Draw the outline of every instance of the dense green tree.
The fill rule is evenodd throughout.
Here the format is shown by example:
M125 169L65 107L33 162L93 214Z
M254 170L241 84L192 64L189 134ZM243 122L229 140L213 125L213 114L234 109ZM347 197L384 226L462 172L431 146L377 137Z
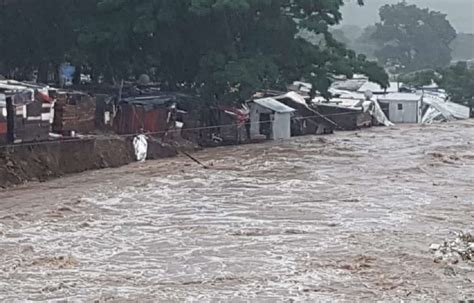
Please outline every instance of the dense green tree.
M474 107L474 69L469 69L466 62L459 62L457 64L441 70L439 72L441 76L437 77L436 81L440 87L442 87L447 90L451 97L453 101L462 104L469 106L472 108Z
M451 60L451 53L450 44L456 37L456 32L447 19L445 14L425 9L421 9L414 5L408 5L405 1L394 5L385 5L380 10L381 23L376 24L376 30L372 37L379 45L379 49L375 54L382 64L398 66L401 71L410 71L427 68L435 68L447 66Z
M44 62L55 65L66 60L77 66L88 69L96 81L102 75L105 81L116 83L120 80L134 78L143 73L160 82L164 89L175 90L188 90L199 93L209 101L236 102L246 100L255 90L265 88L284 88L294 80L304 80L312 83L315 89L326 95L333 74L343 74L350 77L353 73L367 73L372 80L386 86L388 78L382 68L349 50L332 36L330 28L339 23L342 17L340 11L344 0L120 0L43 0L40 4L29 6L35 0L17 0L15 4L9 4L7 17L0 15L0 23L8 25L3 31L9 33L1 45L9 45L14 49L21 45L12 38L26 32L28 38L21 42L30 53L4 53L10 71L19 68L39 68ZM302 31L318 37L318 44L301 36ZM30 32L27 27L42 20L48 21ZM22 8L28 11L19 17ZM44 35L47 42L39 41ZM32 49L40 51L32 54Z
M439 81L440 75L435 70L431 69L427 69L425 70L421 70L399 75L398 80L399 82L418 88L432 84L434 82Z
M39 80L46 83L49 71L56 70L65 59L66 54L75 42L72 24L69 12L74 0L49 0L45 1L25 0L11 0L0 3L0 57L3 61L4 69L20 78L28 78L32 71L38 71Z
M372 79L386 86L387 78L382 69L350 51L332 37L328 29L341 20L340 8L344 2L340 0L320 0L302 1L280 0L198 0L164 1L145 0L141 1L121 1L120 5L115 1L99 1L99 14L105 14L101 20L114 20L91 26L89 31L81 34L82 45L96 46L97 42L90 38L100 32L104 50L111 45L108 39L115 37L128 43L115 43L110 51L114 59L111 65L118 60L123 66L146 67L142 72L151 73L154 78L168 85L169 89L195 89L210 99L227 100L245 100L256 89L272 87L283 88L291 81L303 79L313 83L315 88L325 93L330 84L330 75L335 74L345 74L350 76L355 72L369 72ZM298 35L303 30L322 37L324 43L315 45ZM122 46L127 58L121 58L118 46ZM130 70L120 70L121 77L125 77ZM122 13L127 13L128 18L121 17ZM142 64L136 64L142 59ZM97 61L108 62L103 59Z
M421 87L435 82L440 87L446 90L452 101L461 104L474 108L474 70L468 68L467 62L458 62L457 64L444 68L440 68L436 70L430 69L408 73L400 76L399 80L404 83L416 87Z
M89 67L94 80L99 80L99 76L103 76L107 82L115 83L117 80L127 78L132 72L135 65L140 65L138 58L142 53L142 45L146 42L138 25L137 25L148 12L140 6L141 1L117 0L85 0L86 4L82 6L82 10L78 15L82 16L75 21L75 25L77 36L78 49L74 55L75 64Z

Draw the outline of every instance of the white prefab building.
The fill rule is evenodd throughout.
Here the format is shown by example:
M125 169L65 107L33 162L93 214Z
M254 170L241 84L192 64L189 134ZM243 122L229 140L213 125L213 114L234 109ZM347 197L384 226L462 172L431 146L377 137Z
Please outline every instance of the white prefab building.
M415 94L411 93L392 93L378 97L378 100L382 109L391 122L396 123L421 123L422 117L422 102L423 98L422 95Z
M254 139L265 137L268 139L274 140L287 139L291 137L291 121L292 115L296 110L272 98L264 98L262 99L256 99L250 103L250 119L251 125L250 130L251 138Z

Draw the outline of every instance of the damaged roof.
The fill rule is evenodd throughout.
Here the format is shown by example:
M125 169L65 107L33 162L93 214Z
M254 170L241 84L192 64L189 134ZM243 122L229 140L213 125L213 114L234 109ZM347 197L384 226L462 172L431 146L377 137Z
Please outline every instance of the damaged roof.
M143 96L143 95L131 97L123 98L119 103L124 103L136 105L140 106L161 105L165 105L171 103L178 103L182 101L188 101L192 99L192 97L188 95L179 93L162 93L148 96Z
M378 97L378 100L381 102L403 101L412 101L414 102L421 101L422 97L422 95L420 95L412 93L392 93Z
M265 108L269 109L278 113L291 113L296 111L296 110L272 98L264 98L262 99L257 99L253 101L255 103Z

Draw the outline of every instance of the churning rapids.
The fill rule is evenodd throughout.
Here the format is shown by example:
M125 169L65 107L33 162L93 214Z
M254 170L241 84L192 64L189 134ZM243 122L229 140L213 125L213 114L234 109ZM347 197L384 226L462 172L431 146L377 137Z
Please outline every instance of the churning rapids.
M452 301L474 298L474 266L464 261L454 265L435 263L429 249L431 243L441 243L455 232L474 230L474 120L462 122L425 126L400 126L342 133L326 137L309 136L282 142L212 149L197 153L196 157L214 167L205 171L185 157L132 165L125 167L86 173L0 192L0 298L4 301L34 300L103 301L275 302L356 301Z

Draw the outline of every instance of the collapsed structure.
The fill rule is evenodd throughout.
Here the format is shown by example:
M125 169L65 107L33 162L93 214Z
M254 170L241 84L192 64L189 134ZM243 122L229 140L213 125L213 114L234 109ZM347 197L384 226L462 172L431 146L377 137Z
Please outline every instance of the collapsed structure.
M339 80L333 83L329 91L334 96L328 100L318 96L314 101L318 104L320 111L329 114L344 114L341 108L354 112L354 116L348 113L346 118L333 118L346 129L352 129L367 125L367 116L363 118L363 113L369 111L374 119L372 125L380 124L388 126L394 123L432 123L436 121L451 121L457 119L469 119L471 111L468 107L452 102L447 94L435 84L419 88L408 87L396 82L391 82L388 88L384 89L378 84L371 82L365 77L359 75L353 79ZM372 101L372 107L364 101Z

